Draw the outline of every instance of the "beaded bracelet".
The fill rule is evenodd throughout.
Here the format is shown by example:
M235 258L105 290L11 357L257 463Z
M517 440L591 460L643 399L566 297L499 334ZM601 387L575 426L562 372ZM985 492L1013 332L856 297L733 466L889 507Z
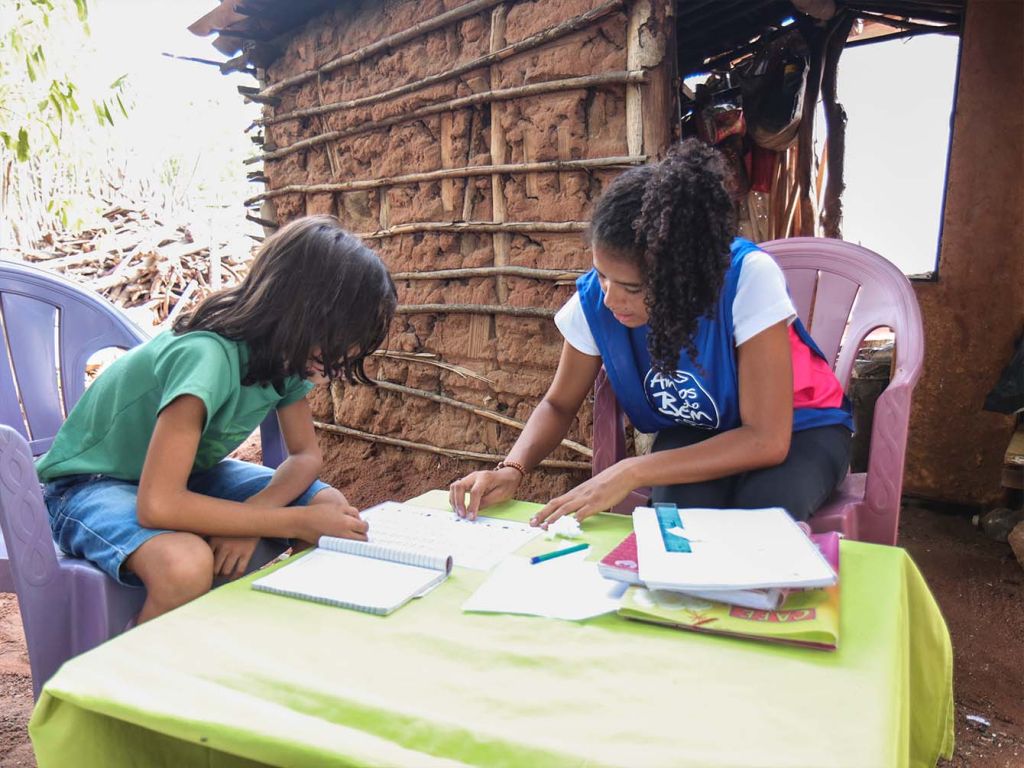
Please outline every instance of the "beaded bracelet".
M526 473L525 467L520 463L516 461L508 459L505 459L498 463L495 468L497 470L508 467L514 469L519 472L521 476L525 477Z

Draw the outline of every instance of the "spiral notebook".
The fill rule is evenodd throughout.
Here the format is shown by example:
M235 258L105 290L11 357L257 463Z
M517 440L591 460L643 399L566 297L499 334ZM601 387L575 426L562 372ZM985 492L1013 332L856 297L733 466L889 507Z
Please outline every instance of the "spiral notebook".
M413 598L424 594L445 580L452 570L452 556L433 550L416 550L330 537L321 537L317 548L252 583L253 588L262 591L380 615L390 614Z

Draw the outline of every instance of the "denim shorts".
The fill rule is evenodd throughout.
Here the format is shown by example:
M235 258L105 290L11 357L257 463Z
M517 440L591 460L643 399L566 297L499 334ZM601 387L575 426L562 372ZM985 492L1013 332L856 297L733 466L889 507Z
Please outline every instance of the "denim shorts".
M170 531L143 527L138 523L137 510L138 484L102 475L79 474L58 478L44 485L44 496L55 541L64 553L90 561L118 582L131 586L141 586L141 580L123 568L128 557L150 538ZM267 486L274 472L273 468L227 459L209 470L191 475L187 485L189 491L225 500L243 502ZM302 495L292 502L291 506L306 506L315 495L330 486L316 479Z

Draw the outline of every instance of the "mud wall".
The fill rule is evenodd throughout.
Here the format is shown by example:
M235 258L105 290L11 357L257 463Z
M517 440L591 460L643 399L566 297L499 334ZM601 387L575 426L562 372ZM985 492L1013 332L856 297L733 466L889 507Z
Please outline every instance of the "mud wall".
M1012 417L982 411L983 400L1012 354L1013 343L1024 327L1024 196L1022 192L1024 117L1024 5L1017 2L969 2L964 29L937 282L916 284L925 327L926 345L925 369L914 395L905 492L961 503L988 503L999 499L1002 458L1013 427Z
M377 249L394 274L495 265L567 270L588 268L589 256L580 230L602 188L624 165L541 173L512 172L389 184L368 189L282 192L288 186L384 179L449 168L640 156L661 133L651 122L670 123L650 101L642 122L647 138L627 127L627 83L619 81L491 101L487 92L604 73L623 73L640 58L627 46L630 6L612 8L577 31L490 66L478 68L400 97L265 126L264 170L271 197L263 212L283 224L307 213L333 213ZM549 317L520 317L497 313L440 313L411 311L396 317L387 346L393 351L432 355L473 375L422 363L378 357L367 369L385 381L463 401L523 422L544 394L556 365L563 340ZM442 72L537 34L602 5L596 0L539 1L499 4L396 47L279 91L264 113L268 118L320 105L359 99ZM502 457L519 434L515 428L445 405L394 391L337 385L312 397L318 419L374 435ZM264 86L271 86L462 5L444 0L392 0L343 7L310 21L269 69ZM466 461L320 431L329 467L327 479L342 487L370 482L389 495L440 486L488 462ZM491 276L397 280L400 305L463 304L557 309L573 292L571 280ZM545 499L586 477L586 455L562 447L551 458L578 463L577 469L539 470L523 488L523 498ZM426 231L422 224L511 222L514 231ZM409 119L403 117L441 102L483 94L481 103ZM589 446L591 410L587 403L568 437ZM297 151L287 151L292 144L333 132L347 135ZM543 231L548 223L567 226L568 232ZM364 131L380 120L390 125Z

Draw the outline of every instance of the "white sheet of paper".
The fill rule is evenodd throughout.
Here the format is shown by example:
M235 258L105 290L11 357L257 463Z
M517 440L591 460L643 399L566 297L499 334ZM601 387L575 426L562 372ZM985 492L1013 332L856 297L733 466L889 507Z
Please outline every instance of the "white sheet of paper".
M436 549L451 554L456 566L479 570L488 570L527 543L543 533L542 529L517 522L488 517L479 517L473 521L461 518L452 512L392 502L387 502L363 511L362 518L369 523L369 541L389 546L419 549Z
M511 613L574 620L581 620L616 611L622 594L628 585L603 578L598 571L596 563L583 561L587 552L580 552L533 565L527 558L509 557L492 571L491 575L463 605L463 611L470 612Z

